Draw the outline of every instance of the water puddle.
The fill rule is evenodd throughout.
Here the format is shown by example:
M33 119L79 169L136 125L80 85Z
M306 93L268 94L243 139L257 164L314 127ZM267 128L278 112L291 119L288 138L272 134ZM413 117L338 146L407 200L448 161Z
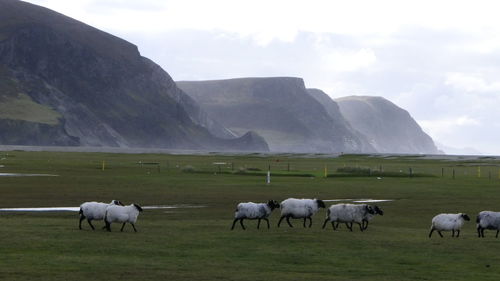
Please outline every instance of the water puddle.
M37 208L0 208L0 212L78 212L80 208L78 207L41 207ZM195 205L157 205L155 206L143 206L142 209L170 209L191 208L203 208L207 206Z
M382 202L386 202L395 201L391 199L330 199L328 200L322 200L325 202L345 202L364 203L373 203Z
M40 176L44 177L45 176L50 176L50 177L54 176L58 176L60 175L46 174L33 174L15 173L0 173L0 177L4 176L5 177L35 177Z

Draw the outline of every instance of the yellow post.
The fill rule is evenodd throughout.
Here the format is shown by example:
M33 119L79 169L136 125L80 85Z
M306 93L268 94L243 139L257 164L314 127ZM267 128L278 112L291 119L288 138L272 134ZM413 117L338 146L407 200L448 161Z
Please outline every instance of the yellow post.
M324 176L326 179L328 175L327 170L327 165L325 165L324 170Z
M102 171L106 170L105 169L105 162L103 159L102 164Z
M478 178L482 177L481 176L481 170L479 166L478 168Z

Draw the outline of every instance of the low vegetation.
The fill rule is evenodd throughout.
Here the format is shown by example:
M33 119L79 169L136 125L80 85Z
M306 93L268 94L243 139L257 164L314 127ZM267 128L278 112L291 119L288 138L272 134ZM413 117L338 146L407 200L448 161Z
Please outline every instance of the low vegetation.
M500 209L497 193L500 187L498 158L470 159L431 159L424 157L394 157L349 155L333 158L319 155L313 158L289 155L184 155L38 152L12 151L0 153L0 173L56 174L58 177L0 177L0 208L76 206L87 201L110 202L113 198L126 204L137 203L142 207L168 205L190 205L196 208L144 209L136 223L137 233L129 225L120 233L117 225L110 234L102 229L104 222L93 221L96 230L78 228L79 216L77 212L0 212L0 280L86 280L100 278L111 280L387 280L498 280L500 276L500 240L495 238L495 231L485 230L485 238L478 238L474 221L478 211ZM276 226L279 218L279 209L269 216L271 227L256 228L257 221L245 221L246 231L239 228L230 231L236 205L240 202L267 202L271 199L281 201L290 197L300 198L339 199L390 199L394 201L376 203L385 211L373 221L364 233L353 227L352 233L342 224L336 232L332 228L320 229L326 213L324 208L313 216L312 228L302 228L302 221L292 219L293 228ZM428 237L432 217L440 213L460 213L467 213L472 219L462 227L459 238L451 239L451 233L443 231L444 239L438 236ZM336 170L343 167L364 167L407 175L403 177L357 174L355 169L349 177L329 177L346 171ZM410 167L413 172L432 176L410 178L407 174ZM260 169L239 174L239 167L250 167ZM136 165L140 162L160 163L160 170L156 166ZM267 185L265 175L271 167L271 183ZM188 166L197 167L193 173L182 172ZM223 163L228 165L216 166L212 163ZM325 201L327 207L335 202ZM298 177L293 174L310 175Z

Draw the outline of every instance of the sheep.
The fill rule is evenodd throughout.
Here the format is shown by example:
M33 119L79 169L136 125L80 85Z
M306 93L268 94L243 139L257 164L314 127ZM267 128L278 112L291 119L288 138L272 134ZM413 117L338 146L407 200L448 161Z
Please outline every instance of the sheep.
M433 231L437 230L438 234L442 237L441 231L452 231L452 237L455 237L455 231L457 231L457 239L459 236L460 230L465 221L471 221L468 215L464 213L459 213L457 214L438 214L432 219L432 223L429 235L429 238L431 238Z
M328 221L330 221L334 230L338 227L334 223L345 223L351 232L352 230L352 224L356 223L360 226L360 231L364 231L363 223L366 219L369 214L373 215L375 213L373 209L369 205L363 204L335 204L328 208L326 217L323 225L323 229L325 228Z
M269 230L270 226L268 218L274 209L280 206L277 201L273 200L269 200L268 203L255 203L251 202L243 203L239 203L236 208L234 216L235 218L232 225L231 230L233 230L237 221L239 220L241 225L244 230L246 229L243 223L243 219L258 219L257 229L261 228L260 227L260 223L262 219L266 221Z
M323 201L318 199L300 199L290 198L281 202L281 215L280 219L278 223L278 228L285 217L289 226L293 227L289 220L291 218L297 219L302 218L304 219L303 226L306 227L306 219L310 220L309 227L313 226L311 216L315 214L320 208L325 208L325 205Z
M105 213L104 220L106 225L106 229L111 233L111 223L115 222L119 222L123 223L120 231L123 232L124 227L127 222L131 224L135 232L138 232L134 224L136 223L139 213L144 210L137 204L132 204L127 206L120 206L112 205L107 208Z
M366 230L368 226L370 220L373 219L374 216L378 214L382 216L383 216L383 210L375 204L374 206L368 205L373 211L374 212L373 214L369 213L368 212L363 220L362 226L364 230Z
M477 227L478 237L484 237L484 230L487 229L493 230L497 230L495 238L496 237L497 239L499 234L500 228L500 212L485 211L481 211L478 215L476 219Z
M79 225L79 229L82 230L82 221L87 218L88 223L91 227L93 231L95 229L91 222L93 220L103 220L105 213L107 207L113 205L118 205L123 206L122 202L116 200L112 200L109 204L100 202L86 202L80 205L79 216L80 214Z

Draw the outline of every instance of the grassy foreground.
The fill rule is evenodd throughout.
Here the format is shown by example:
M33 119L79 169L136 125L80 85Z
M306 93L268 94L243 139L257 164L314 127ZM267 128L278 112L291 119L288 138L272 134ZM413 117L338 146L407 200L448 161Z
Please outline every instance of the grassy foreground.
M78 214L74 212L0 212L0 280L307 280L500 280L500 239L495 239L492 231L486 231L486 238L476 238L474 217L481 210L500 210L499 160L489 158L451 161L427 159L423 157L379 157L346 155L338 158L305 158L287 155L279 156L198 156L131 154L34 152L0 152L0 173L43 173L60 175L56 177L0 177L0 208L77 206L85 201L108 201L115 199L144 206L185 204L204 207L147 210L139 216L136 234L128 225L121 234L118 225L113 225L113 232L91 231L85 222L83 231L78 230ZM234 208L238 202L264 202L269 199L282 200L289 197L331 199L354 198L392 199L396 201L377 203L386 212L384 216L375 218L366 232L348 232L344 226L340 230L320 229L326 212L322 209L313 219L313 228L303 229L300 220L293 220L293 229L284 224L278 229L279 209L271 215L271 229L256 229L256 221L246 221L247 231L238 227L230 232ZM431 217L440 212L467 212L473 220L465 224L459 239L452 239L449 232L441 240L436 232L432 239L427 238ZM271 185L266 185L264 175L270 164L273 175ZM329 177L323 177L326 165ZM338 169L351 172L339 174ZM99 228L103 222L93 222Z

